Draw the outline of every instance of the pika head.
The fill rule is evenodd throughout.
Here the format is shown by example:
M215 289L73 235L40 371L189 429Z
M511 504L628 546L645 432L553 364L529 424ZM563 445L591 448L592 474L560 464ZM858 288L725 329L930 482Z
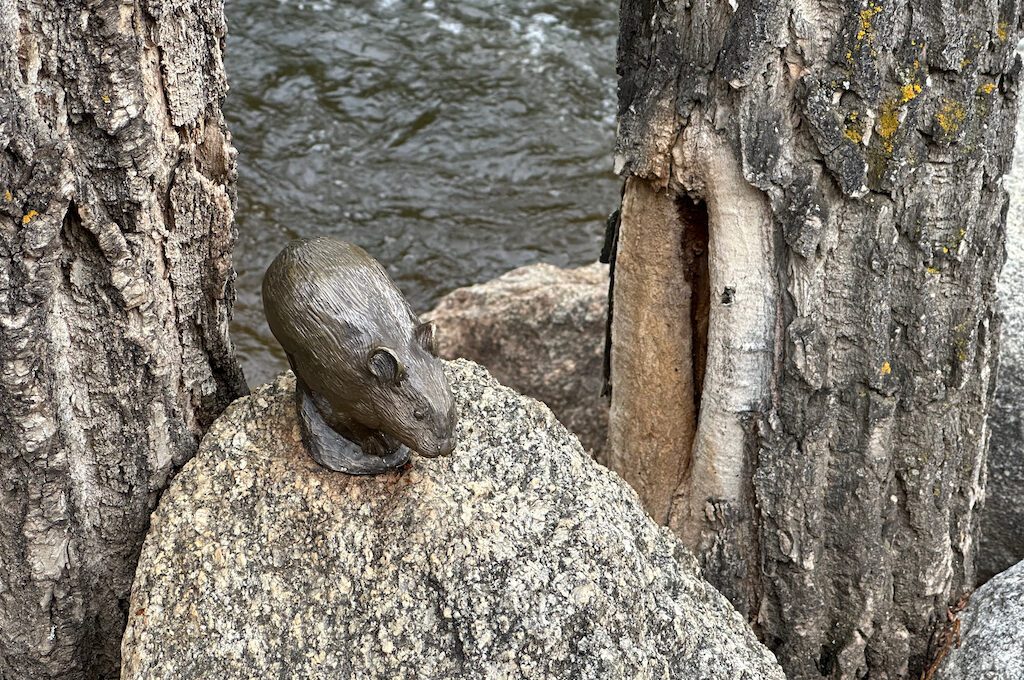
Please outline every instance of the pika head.
M409 342L398 348L382 346L371 348L366 359L366 369L369 376L371 398L365 404L373 413L359 414L370 427L386 432L411 449L427 458L451 454L454 448L454 430L456 422L456 412L452 395L443 371L442 363L436 356L433 324L428 322L416 325Z

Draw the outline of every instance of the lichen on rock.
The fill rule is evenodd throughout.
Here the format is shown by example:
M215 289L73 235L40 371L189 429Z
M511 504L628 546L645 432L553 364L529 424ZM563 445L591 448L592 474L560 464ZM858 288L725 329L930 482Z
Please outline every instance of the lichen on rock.
M616 475L593 462L545 406L498 384L476 364L459 360L447 366L461 414L454 455L436 460L417 458L407 470L373 477L352 477L319 468L302 450L292 400L293 380L289 373L234 404L214 425L197 455L177 476L154 515L134 584L129 623L122 646L124 679L281 677L440 678L784 678L776 662L721 595L701 579L693 559L667 530L657 526L644 514L637 497Z

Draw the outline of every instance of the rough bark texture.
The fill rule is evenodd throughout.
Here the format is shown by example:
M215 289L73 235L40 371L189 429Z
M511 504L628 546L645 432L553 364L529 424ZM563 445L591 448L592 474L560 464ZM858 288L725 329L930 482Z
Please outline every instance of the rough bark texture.
M996 277L1004 256L1006 195L1000 185L1011 156L1017 101L1015 44L1020 33L1020 4L1016 1L835 3L822 0L727 3L622 0L619 54L619 132L616 167L627 178L614 272L611 433L626 427L631 434L613 441L617 470L659 481L655 498L643 498L699 555L709 578L748 616L792 678L897 678L916 673L926 662L931 634L950 601L971 585L988 435L985 420L992 394L999 321L994 309ZM709 306L705 320L682 293L671 307L635 286L663 285L694 267L685 259L656 267L643 279L627 278L625 262L642 262L687 243L683 216L666 225L645 216L686 201L707 206ZM708 323L706 349L685 339L699 336L692 328L663 333L666 317ZM629 390L635 365L658 377L643 390ZM673 405L678 422L665 429L666 404ZM695 419L686 403L688 393L700 405ZM692 446L676 432L694 431Z
M195 453L200 435L222 409L246 388L226 334L235 277L231 265L234 157L219 108L226 88L221 53L225 30L222 4L183 0L129 2L68 0L0 0L0 421L0 678L116 677L132 575L152 508L172 473Z

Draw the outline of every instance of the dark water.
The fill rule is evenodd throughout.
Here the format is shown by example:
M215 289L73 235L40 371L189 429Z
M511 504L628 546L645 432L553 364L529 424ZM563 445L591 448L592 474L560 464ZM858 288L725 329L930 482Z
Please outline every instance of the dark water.
M594 261L599 253L605 216L614 207L619 187L610 170L614 125L614 60L617 2L613 0L497 0L382 0L295 2L272 0L226 0L229 28L227 67L231 88L225 110L239 154L237 280L238 295L233 335L250 383L259 385L284 367L284 360L264 321L259 294L262 272L288 239L327 233L360 244L383 263L418 312L428 310L439 296L459 286L486 280L518 265L541 261L570 266Z

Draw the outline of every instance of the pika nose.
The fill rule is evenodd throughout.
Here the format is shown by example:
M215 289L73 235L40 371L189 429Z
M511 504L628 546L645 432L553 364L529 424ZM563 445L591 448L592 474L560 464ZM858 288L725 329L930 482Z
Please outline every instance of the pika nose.
M417 450L421 455L427 458L433 458L450 455L454 449L454 441L451 437L447 439L441 440L432 445L423 446Z
M446 456L451 454L455 447L454 439L450 438L441 442L439 442L436 448L436 456Z

